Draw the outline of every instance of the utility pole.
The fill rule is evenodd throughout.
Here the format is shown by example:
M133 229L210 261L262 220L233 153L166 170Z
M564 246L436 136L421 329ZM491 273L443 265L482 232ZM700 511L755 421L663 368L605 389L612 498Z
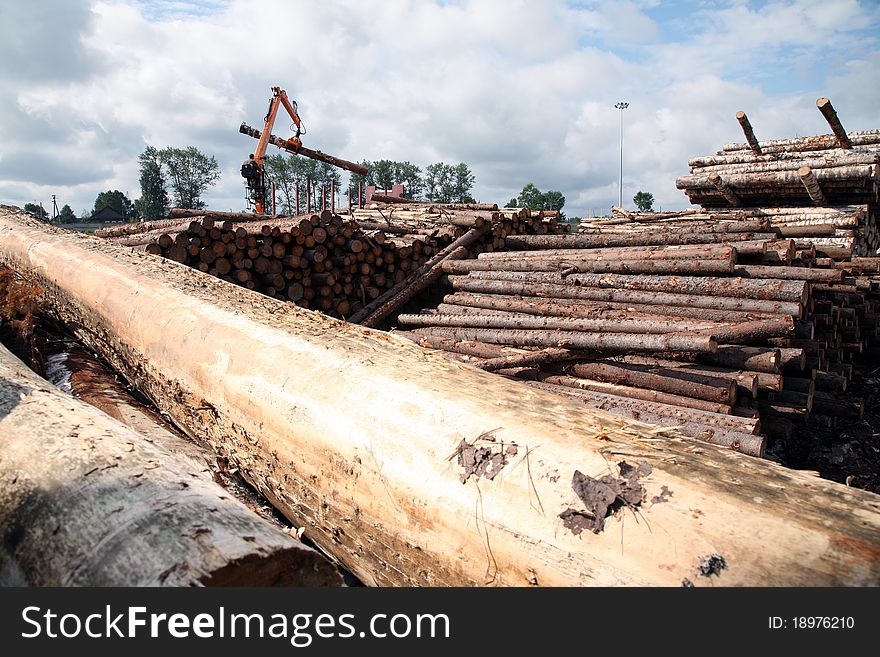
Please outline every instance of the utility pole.
M620 111L620 151L619 184L619 200L618 207L623 208L622 197L623 152L623 139L624 125L623 110L628 109L629 103L627 102L618 102L613 106Z
M52 202L53 206L51 223L55 223L56 219L59 217L60 213L57 204L56 199L56 195L52 193Z

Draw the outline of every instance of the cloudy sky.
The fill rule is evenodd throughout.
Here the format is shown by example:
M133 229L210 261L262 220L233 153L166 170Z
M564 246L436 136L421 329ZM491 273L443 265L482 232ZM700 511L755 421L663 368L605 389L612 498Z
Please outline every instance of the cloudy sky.
M52 194L79 214L105 189L121 189L133 200L139 196L137 156L145 146L195 146L218 158L223 178L205 197L214 210L243 210L244 187L238 169L254 143L237 131L241 121L260 125L274 84L282 86L297 101L308 130L305 145L351 160L401 159L423 166L438 161L468 163L476 176L475 196L481 201L504 203L528 182L565 193L569 215L583 216L617 202L620 113L613 105L620 100L630 104L624 115L624 205L640 190L652 192L663 209L688 207L684 195L675 189L675 176L687 173L687 158L716 151L724 143L743 140L734 113L746 110L760 139L829 132L814 102L828 95L848 130L880 129L880 4L876 0L680 1L410 0L218 0L198 2L151 1L2 0L0 8L0 202L19 205L35 200L50 209ZM280 120L274 132L285 135L288 121Z

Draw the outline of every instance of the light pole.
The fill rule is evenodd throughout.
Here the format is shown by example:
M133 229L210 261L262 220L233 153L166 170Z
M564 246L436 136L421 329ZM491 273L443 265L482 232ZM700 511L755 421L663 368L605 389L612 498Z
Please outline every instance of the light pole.
M622 198L622 183L623 161L623 110L628 109L629 103L627 102L618 102L613 106L620 111L620 157L619 180L619 202L618 206L622 208L623 207Z

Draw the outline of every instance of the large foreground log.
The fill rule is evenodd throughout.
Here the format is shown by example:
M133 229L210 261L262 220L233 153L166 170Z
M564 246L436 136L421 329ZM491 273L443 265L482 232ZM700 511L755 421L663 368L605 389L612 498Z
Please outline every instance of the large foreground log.
M876 496L608 414L432 354L402 338L345 323L254 294L170 262L128 251L83 235L66 235L15 211L0 210L0 259L43 284L57 315L74 323L80 335L190 432L212 442L262 492L313 539L370 584L679 585L685 577L699 585L716 583L696 574L701 557L720 553L728 565L718 582L731 585L880 584L880 505ZM636 475L645 495L637 504L612 513L584 490L574 491L571 482L629 472L626 465L647 464Z
M0 344L0 585L72 586L241 585L335 585L341 583L337 570L322 556L266 522L215 483L204 462L168 448L180 439L156 427L149 439L89 405L64 393L33 373Z

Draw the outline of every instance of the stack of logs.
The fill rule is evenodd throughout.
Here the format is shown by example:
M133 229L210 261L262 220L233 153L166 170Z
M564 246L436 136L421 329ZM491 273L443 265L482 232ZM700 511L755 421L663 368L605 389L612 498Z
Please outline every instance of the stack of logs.
M500 208L495 204L445 204L417 203L404 199L374 194L372 199L385 199L386 202L375 202L364 208L353 208L349 213L365 231L379 231L392 235L406 235L412 238L420 237L426 240L445 239L446 243L463 235L466 229L474 226L474 218L480 218L492 224L490 234L481 242L482 251L491 251L504 248L506 236L521 234L557 234L568 229L558 224L558 211L531 211L526 208Z
M293 217L270 217L174 208L171 219L125 225L96 231L96 235L183 263L232 283L341 318L355 316L391 290L414 281L427 263L447 257L465 257L469 251L455 249L466 246L473 253L494 249L510 234L542 234L556 229L555 220L527 210L498 211L497 206L426 206L404 210L404 205L387 211L378 203L370 209L358 210L348 217L325 210L318 214ZM477 229L481 234L464 236Z
M507 252L481 254L475 259L443 263L452 291L437 307L397 317L401 335L482 367L625 416L669 427L676 426L687 435L756 455L764 453L764 435L785 438L810 417L829 424L838 416L859 417L863 412L862 400L845 397L854 357L878 336L877 279L854 275L850 252L808 242L814 226L832 226L865 219L866 207L828 209L819 225L807 209L801 214L759 209L743 212L619 213L616 219L596 225L582 224L579 235L507 237ZM860 267L880 269L880 260L859 259Z
M808 261L817 258L849 259L853 256L862 256L875 252L880 245L880 233L876 225L876 209L866 204L835 207L762 207L743 209L701 209L678 212L656 212L634 213L614 207L615 218L599 220L582 220L578 228L578 232L607 238L605 245L625 246L635 230L676 231L674 238L678 243L709 243L718 239L711 234L724 230L729 221L743 221L745 226L750 226L755 234L744 233L739 236L743 242L776 238L769 246L785 252L794 248L793 259ZM762 235L756 231L762 227L766 232Z
M745 113L739 111L737 118L748 142L728 144L714 155L694 158L689 161L691 173L676 180L677 187L685 191L691 203L708 207L741 207L765 205L811 205L820 206L869 203L877 204L880 161L880 130L846 133L828 98L819 98L816 104L832 129L833 134L759 142Z

